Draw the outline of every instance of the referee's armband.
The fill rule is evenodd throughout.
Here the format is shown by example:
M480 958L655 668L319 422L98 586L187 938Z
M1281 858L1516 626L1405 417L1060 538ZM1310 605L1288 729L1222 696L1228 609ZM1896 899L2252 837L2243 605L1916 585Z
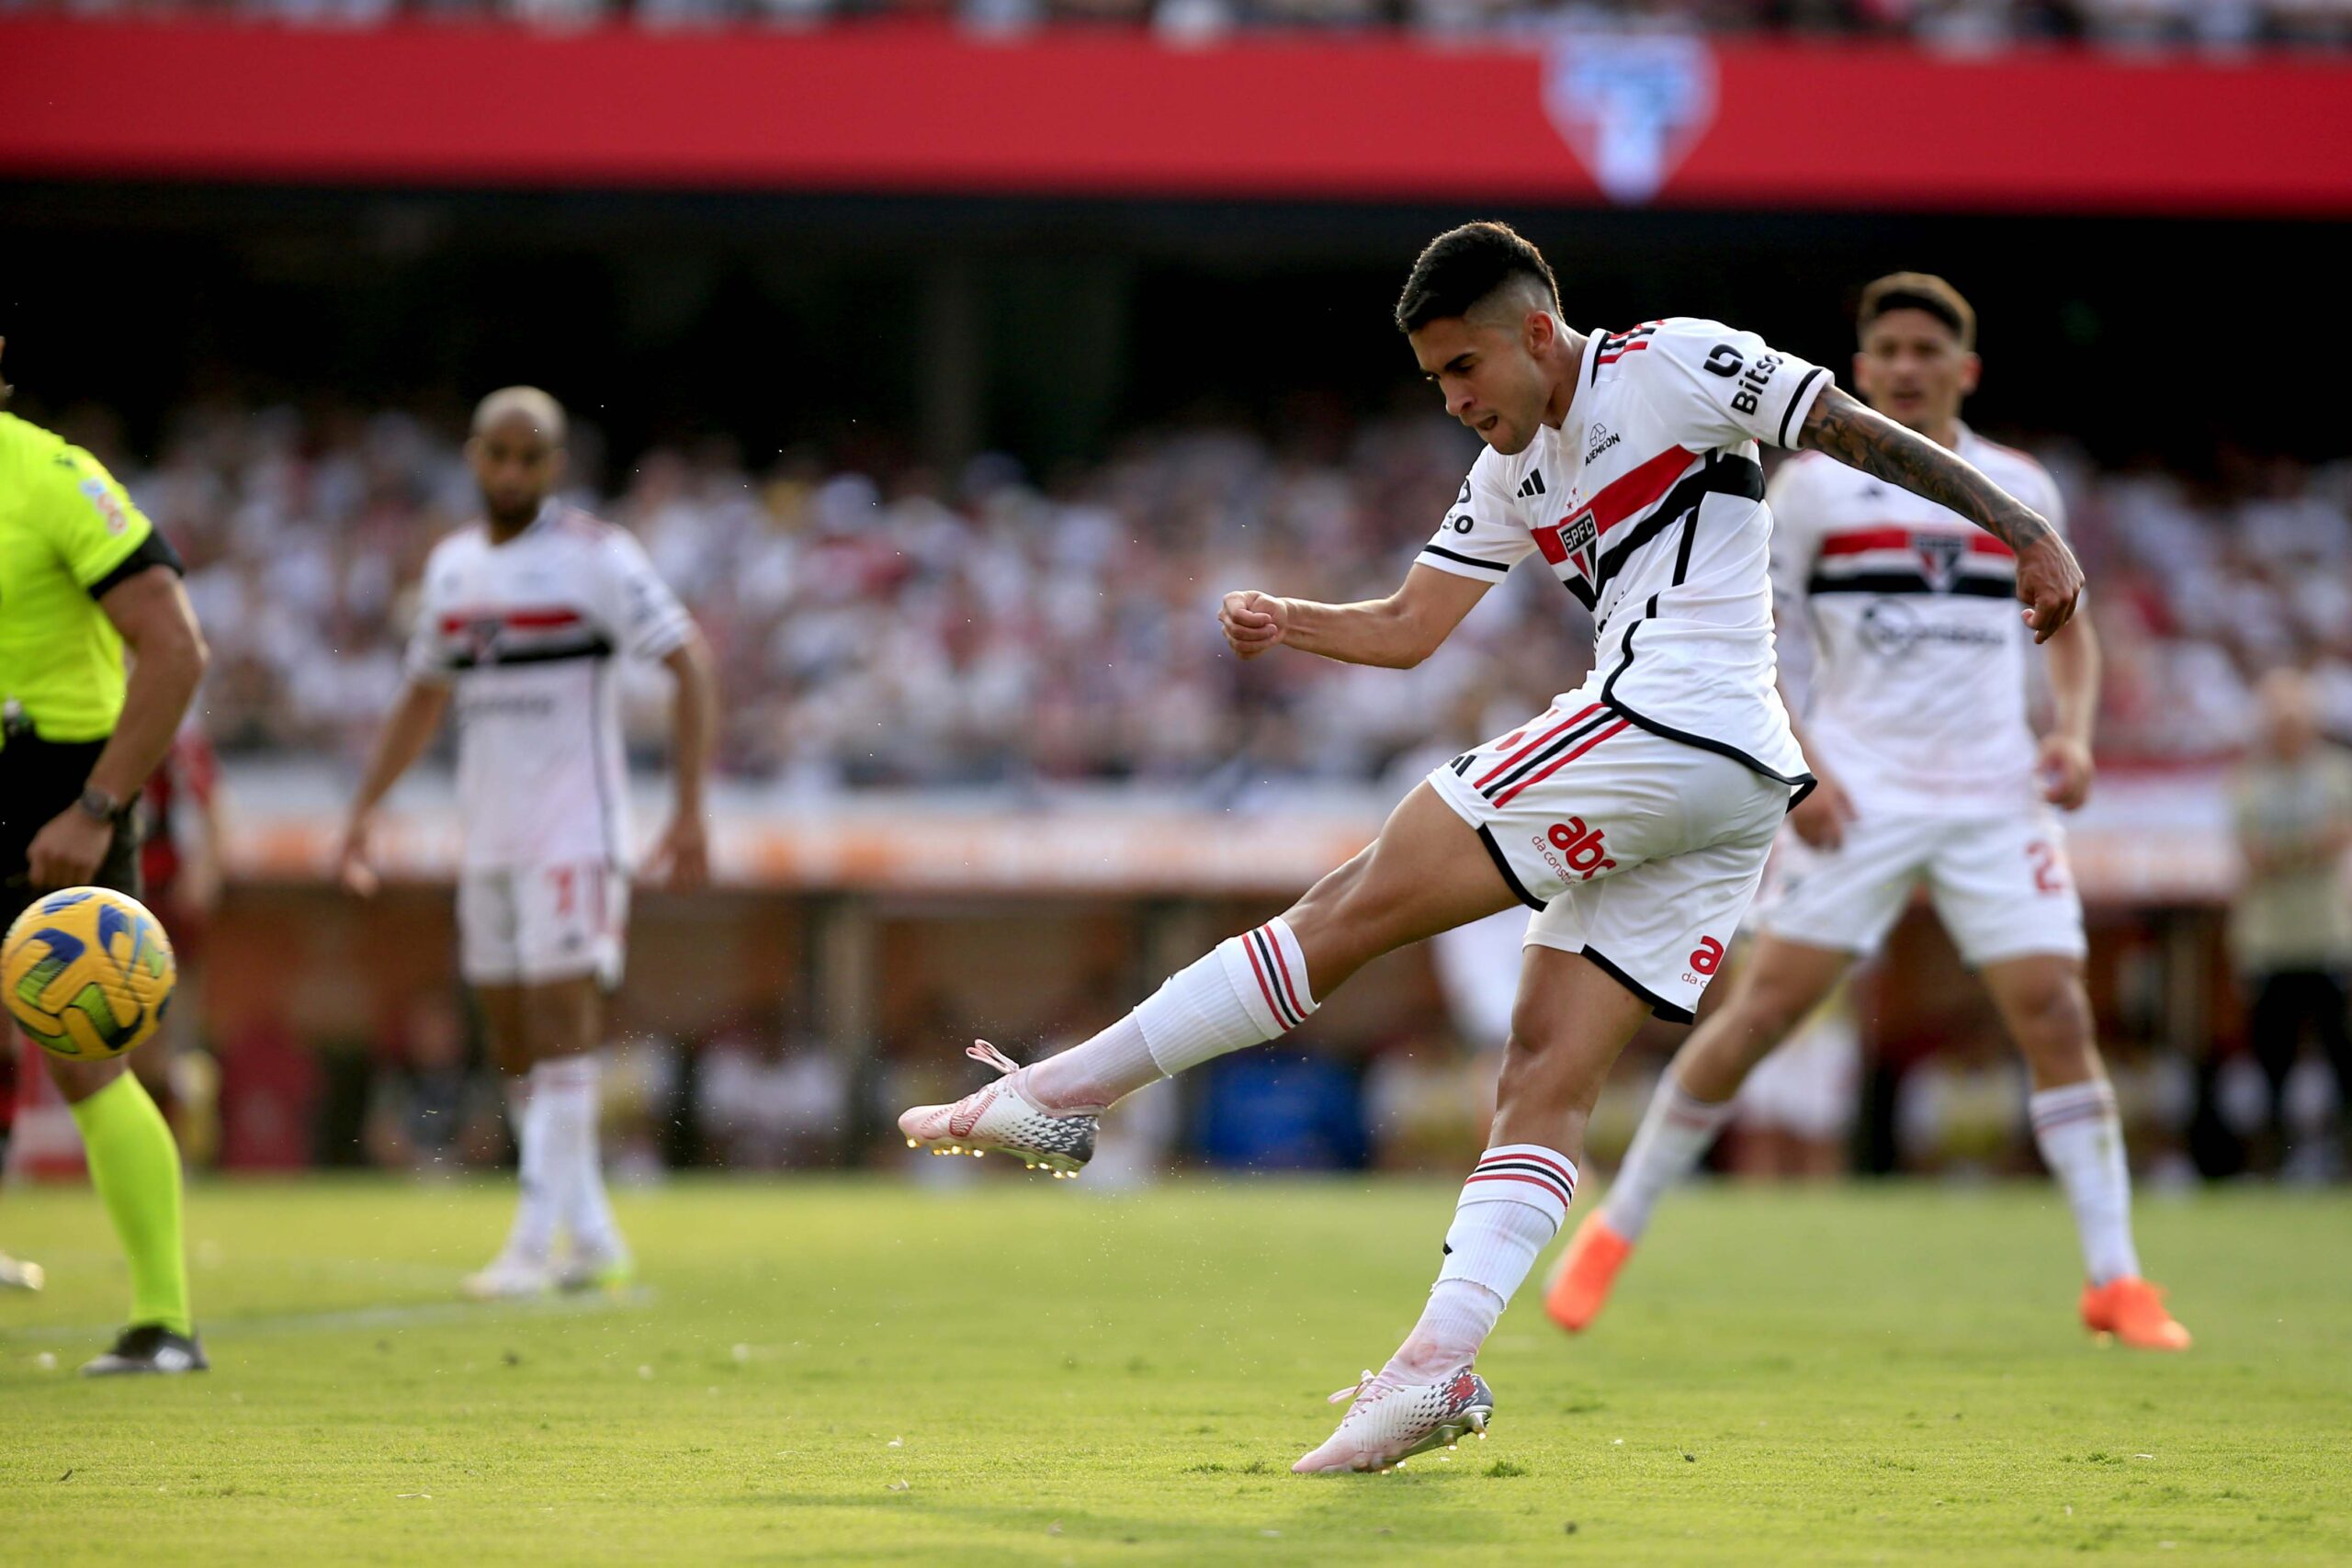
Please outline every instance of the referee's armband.
M101 599L114 588L152 567L160 566L167 568L175 575L185 575L184 562L160 530L151 525L144 539L110 570L86 586L86 592L93 601Z

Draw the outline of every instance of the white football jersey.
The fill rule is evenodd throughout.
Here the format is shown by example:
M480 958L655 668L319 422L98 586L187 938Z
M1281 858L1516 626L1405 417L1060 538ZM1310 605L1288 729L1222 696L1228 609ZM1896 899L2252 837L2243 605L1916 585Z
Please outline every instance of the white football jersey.
M1599 697L1643 729L1735 757L1758 772L1795 784L1807 776L1776 687L1770 561L1770 525L1758 443L1791 444L1831 377L1826 370L1770 348L1758 336L1702 319L1672 318L1589 338L1564 427L1543 426L1528 447L1513 457L1486 450L1419 563L1455 574L1498 581L1517 561L1537 551L1566 591L1595 614Z
M454 684L464 863L469 871L596 861L626 870L630 859L625 765L618 720L616 654L658 660L684 644L693 623L631 535L552 500L519 536L494 546L480 523L442 539L428 558L407 668L414 680Z
M1955 513L1816 453L1788 460L1775 476L1769 494L1775 519L1773 582L1787 626L1810 627L1816 657L1805 705L1807 741L1819 766L1849 792L1861 814L2005 815L2034 805L2036 746L2028 716L2028 653L2032 639L2016 596L2016 559L2010 548ZM1961 428L1956 452L2062 530L2064 506L2052 479L2033 459Z

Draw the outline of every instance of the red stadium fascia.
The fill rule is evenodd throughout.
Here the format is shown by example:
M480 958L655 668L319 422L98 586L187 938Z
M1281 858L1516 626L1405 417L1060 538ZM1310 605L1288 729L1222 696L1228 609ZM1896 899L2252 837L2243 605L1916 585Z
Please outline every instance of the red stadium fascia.
M404 22L356 31L202 19L108 22L19 17L0 21L0 178L281 181L370 186L619 188L1473 202L1590 206L1609 201L1582 152L1598 113L1573 84L1608 83L1610 44L1438 46L1398 36L1336 39L1272 34L1185 49L1138 33L1058 29L997 42L934 24L842 25L798 35L744 30L662 34L624 25L548 33L503 24ZM1666 71L1688 107L1637 128L1650 152L1618 171L1618 199L1675 208L2071 212L2333 217L2352 214L2352 65L2340 56L2120 59L2075 49L1951 58L1896 42L1714 42Z

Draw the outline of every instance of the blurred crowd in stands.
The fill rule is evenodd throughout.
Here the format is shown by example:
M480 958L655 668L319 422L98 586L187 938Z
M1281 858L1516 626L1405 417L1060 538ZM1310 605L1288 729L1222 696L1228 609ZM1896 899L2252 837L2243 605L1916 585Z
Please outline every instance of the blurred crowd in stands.
M1397 417L1352 425L1320 423L1285 446L1236 427L1139 434L1101 463L1035 483L1005 458L983 457L952 477L912 467L888 476L833 471L810 454L751 467L729 442L658 448L608 471L590 430L575 436L576 500L635 532L706 627L724 674L726 771L807 794L876 785L1028 788L1104 780L1226 799L1265 780L1359 783L1382 777L1425 749L1504 730L1588 669L1589 622L1541 573L1515 573L1436 658L1403 674L1283 657L1241 664L1226 654L1214 618L1222 592L1247 586L1340 601L1385 593L1452 502L1476 446L1442 418ZM103 418L66 415L61 424L107 461L187 558L189 589L215 650L204 721L224 754L283 751L356 759L399 687L412 585L433 540L473 513L475 500L455 433L405 413L205 408L175 418L150 463L127 451ZM2239 458L2221 481L2099 469L2065 446L2040 446L2068 499L2109 661L2099 740L2110 762L2212 759L2246 743L2261 671L2288 663L2313 673L2324 732L2352 738L2352 467ZM655 750L666 739L660 672L647 671L631 704L632 740Z
M1146 27L1181 42L1256 28L1353 30L1393 27L1442 35L1523 34L1563 28L1916 37L1936 46L1977 49L2075 39L2130 49L2184 46L2227 50L2262 44L2329 48L2352 47L2352 0L0 0L0 12L42 10L90 16L207 13L322 25L369 25L401 17L448 21L491 16L553 27L579 27L628 15L649 28L690 28L739 23L801 28L837 19L902 17L951 19L981 31L1004 32L1053 24Z

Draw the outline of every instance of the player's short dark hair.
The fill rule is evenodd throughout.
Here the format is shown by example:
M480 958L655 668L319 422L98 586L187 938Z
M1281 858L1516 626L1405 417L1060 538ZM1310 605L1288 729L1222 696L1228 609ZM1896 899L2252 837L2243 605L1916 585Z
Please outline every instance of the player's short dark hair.
M1560 309L1555 276L1537 248L1507 225L1497 221L1478 221L1459 226L1433 239L1416 260L1396 307L1395 320L1400 332L1409 334L1433 321L1464 316L1477 303L1515 278L1526 278L1540 284L1555 312Z
M1897 272L1874 280L1864 288L1858 310L1857 333L1865 337L1878 318L1898 310L1919 310L1940 321L1953 332L1962 350L1974 350L1977 321L1973 309L1954 287L1940 276L1918 272Z

